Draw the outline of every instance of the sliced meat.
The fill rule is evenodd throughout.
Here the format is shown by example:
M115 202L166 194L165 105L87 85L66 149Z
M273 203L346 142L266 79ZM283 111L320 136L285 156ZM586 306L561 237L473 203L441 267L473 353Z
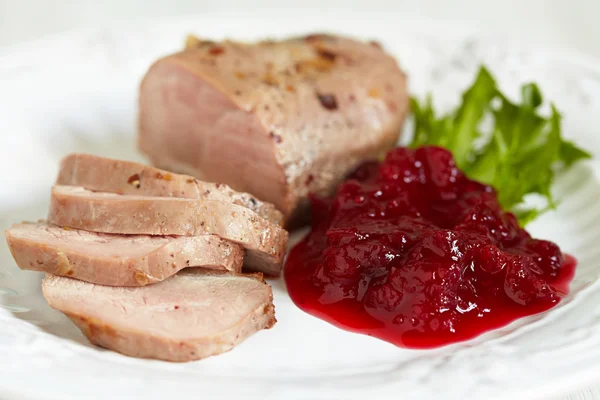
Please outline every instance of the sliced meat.
M139 104L139 147L155 165L171 170L184 172L205 180L227 183L237 190L252 193L259 198L272 203L289 219L304 217L308 193L329 194L345 176L364 160L376 158L396 145L408 107L406 78L394 59L377 44L361 42L339 36L311 35L279 42L269 41L252 44L227 41L217 43L191 39L185 51L160 59L151 66L140 87Z
M55 225L96 232L120 234L169 235L194 236L212 234L241 245L248 250L247 254L246 265L255 270L276 276L280 274L288 234L283 228L264 219L245 207L221 201L127 195L99 192L91 192L80 187L55 185L52 191L48 221Z
M176 275L154 285L136 288L123 288L97 285L68 278L48 274L42 285L43 294L50 306L64 313L76 324L92 343L130 356L180 362L195 360L228 351L252 334L262 329L272 327L275 321L271 287L265 283L260 275L236 275L194 268L184 270Z
M58 185L82 186L86 189L95 191L145 196L168 197L223 201L243 206L251 210L272 223L281 224L283 216L272 204L263 202L248 193L236 192L226 185L200 181L188 175L177 174L134 162L111 159L88 154L72 154L67 156L62 160L57 181Z
M169 237L155 236L104 234L54 226L41 222L16 224L5 232L9 248L18 266L24 270L41 271L103 285L116 286L142 286L164 280L186 267L201 266L205 268L229 270L238 274L241 270L244 254L242 247L213 235Z

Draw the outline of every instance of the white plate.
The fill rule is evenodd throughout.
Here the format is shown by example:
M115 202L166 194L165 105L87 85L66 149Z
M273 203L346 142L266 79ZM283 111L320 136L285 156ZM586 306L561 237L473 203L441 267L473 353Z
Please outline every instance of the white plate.
M188 364L173 364L129 358L91 346L67 318L45 305L40 292L41 274L18 271L4 243L0 248L0 398L55 399L135 398L156 399L238 398L253 399L275 398L296 399L432 398L436 395L448 399L548 398L574 388L600 375L600 248L595 242L600 235L600 166L590 161L560 179L555 190L564 199L558 211L545 216L530 227L535 235L555 241L580 261L570 294L558 307L548 312L522 320L471 341L429 351L407 351L371 338L345 332L298 311L288 298L281 280L273 282L278 323L272 330L260 332L227 354ZM435 88L435 97L444 107L457 100L458 93L471 80L480 61L489 65L505 89L514 94L523 80L535 79L564 113L564 132L599 155L600 64L578 57L533 49L519 50L517 45L448 26L420 21L403 21L398 16L374 13L363 15L349 14L280 16L263 12L252 15L213 15L98 32L74 34L38 41L0 54L0 227L4 229L14 222L43 218L60 157L73 150L138 160L134 145L137 85L146 68L157 56L176 50L189 30L208 38L228 36L247 39L319 30L342 32L361 37L378 39L395 55L409 74L411 87L416 94Z

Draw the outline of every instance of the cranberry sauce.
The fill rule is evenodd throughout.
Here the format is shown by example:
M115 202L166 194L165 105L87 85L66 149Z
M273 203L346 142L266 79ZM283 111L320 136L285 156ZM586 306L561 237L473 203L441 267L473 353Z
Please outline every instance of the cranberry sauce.
M415 348L434 347L472 338L484 332L504 325L520 317L544 311L557 304L566 293L574 272L575 260L563 255L557 245L548 241L533 239L518 223L513 214L503 211L493 188L468 179L457 167L448 150L435 147L423 147L418 149L397 148L389 153L383 163L366 163L341 185L333 199L312 198L313 221L311 233L289 253L285 269L285 280L292 300L303 310L345 329L377 337L400 346Z

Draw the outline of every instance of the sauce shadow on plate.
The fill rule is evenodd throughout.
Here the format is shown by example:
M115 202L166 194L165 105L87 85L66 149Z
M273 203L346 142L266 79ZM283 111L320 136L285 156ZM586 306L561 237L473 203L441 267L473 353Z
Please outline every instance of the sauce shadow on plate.
M558 176L552 189L558 202L557 209L546 214L526 227L533 236L553 241L560 246L562 251L575 257L578 263L574 279L571 283L570 292L567 299L572 297L589 286L600 278L600 269L597 261L600 257L600 248L597 244L597 226L600 221L600 169L600 163L593 161L576 165L570 170Z

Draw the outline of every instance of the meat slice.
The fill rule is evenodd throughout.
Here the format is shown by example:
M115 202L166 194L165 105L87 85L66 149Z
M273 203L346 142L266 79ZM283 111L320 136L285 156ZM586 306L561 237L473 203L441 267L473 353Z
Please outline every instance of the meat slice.
M259 198L272 203L293 223L303 216L309 193L330 194L340 181L363 160L376 158L396 145L408 107L406 78L394 59L375 43L366 43L338 36L311 35L277 42L267 41L251 44L228 41L214 42L190 39L186 50L158 60L150 68L141 84L139 98L139 147L155 165L171 170L188 173L201 179L226 183L237 190L252 193Z
M226 185L200 181L188 175L177 174L134 162L111 159L88 154L71 154L62 159L56 184L61 185L81 186L89 190L104 192L145 196L168 197L223 201L243 206L251 210L272 223L281 224L283 216L272 204L263 202L248 193L236 192Z
M101 192L91 192L80 187L55 185L52 190L48 221L55 225L96 232L120 234L170 235L194 236L212 234L233 242L241 244L247 251L246 265L254 270L277 276L281 270L288 234L283 228L264 219L245 207L220 201L176 198L123 195Z
M58 227L41 222L16 224L5 232L9 248L18 266L24 270L41 271L103 285L116 286L141 286L162 281L186 267L201 266L205 268L228 270L237 273L241 272L244 254L242 247L213 235L169 237L155 236L102 234Z
M254 333L262 329L272 327L275 321L271 287L265 283L260 275L238 275L194 268L184 270L176 275L156 284L137 288L126 288L103 286L48 274L42 284L43 294L50 306L66 314L81 330L93 344L110 349L129 356L179 362L196 360L228 351Z

